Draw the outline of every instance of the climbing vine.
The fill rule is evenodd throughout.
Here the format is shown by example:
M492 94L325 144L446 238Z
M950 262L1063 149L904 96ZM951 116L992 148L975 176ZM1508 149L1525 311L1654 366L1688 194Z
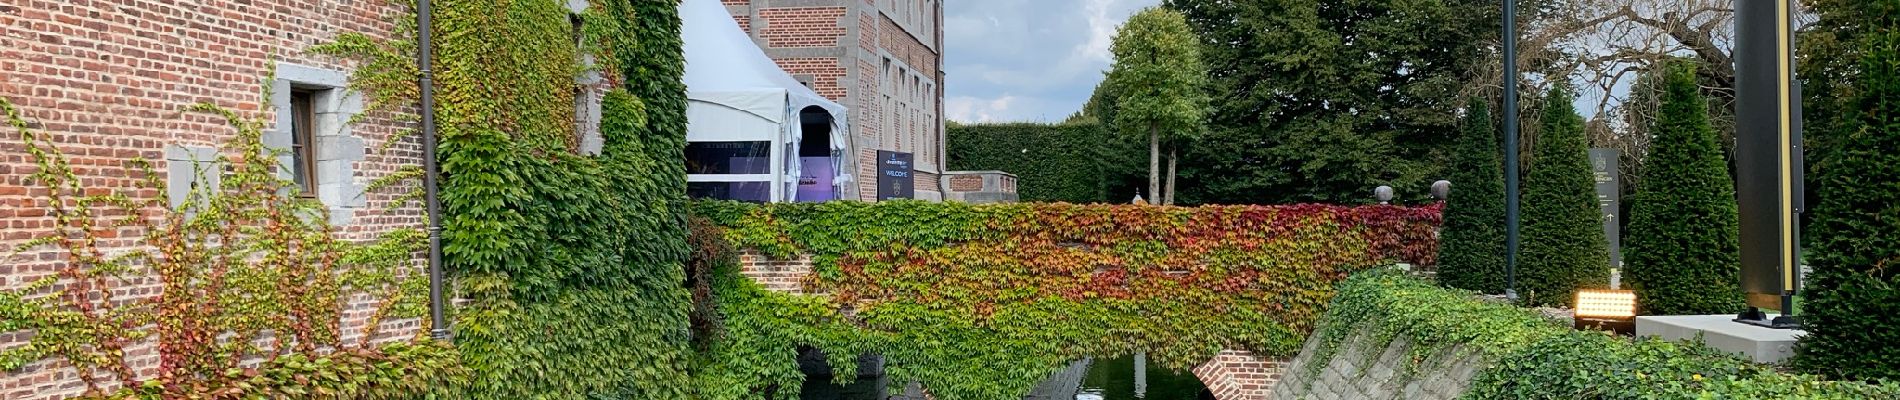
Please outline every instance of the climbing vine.
M17 245L2 262L11 263L23 252L50 249L62 258L53 271L18 289L0 293L0 333L19 333L30 337L25 345L0 350L0 370L14 370L48 357L65 361L86 386L85 398L216 399L263 398L394 398L411 396L465 378L451 348L418 337L392 338L384 322L421 316L426 282L415 273L420 232L413 229L392 231L366 244L339 240L322 204L313 199L287 195L295 187L278 175L277 153L262 145L263 122L205 103L191 109L223 117L237 132L197 176L220 175L219 184L192 188L184 201L173 205L158 174L142 159L128 160L136 178L122 188L81 176L48 135L31 131L10 102L0 98L0 106L34 166L25 181L39 186L37 208L52 219L51 233ZM132 347L156 342L158 366L155 376L140 376L134 367ZM371 298L368 319L359 327L342 324L351 298ZM129 247L112 244L128 232L143 232Z
M1360 274L1341 284L1315 337L1320 341L1304 370L1292 372L1306 374L1308 383L1338 353L1343 342L1355 332L1369 329L1376 341L1366 347L1379 350L1400 336L1412 343L1406 373L1394 378L1399 386L1416 377L1412 373L1444 366L1428 365L1436 354L1474 354L1487 366L1479 371L1464 399L1688 399L1754 399L1777 398L1826 399L1894 398L1900 395L1900 385L1889 383L1836 382L1809 375L1785 374L1766 366L1750 363L1697 343L1668 342L1657 339L1630 339L1593 331L1576 331L1529 310L1503 303L1479 300L1470 292L1447 289L1388 270L1376 270ZM1465 353L1445 353L1453 347Z
M1269 357L1295 354L1333 292L1332 285L1355 271L1396 262L1431 264L1439 215L1437 207L1246 206L1185 208L1112 205L1020 204L979 206L914 202L747 205L727 202L697 203L696 213L719 222L733 245L780 259L808 253L816 265L803 286L826 297L802 297L766 292L728 273L717 290L727 338L728 353L751 360L710 367L711 376L752 376L751 389L760 390L789 383L784 364L797 345L817 347L834 359L848 360L865 351L884 355L894 382L918 381L939 399L988 399L1020 397L1034 384L1073 359L1146 352L1152 360L1173 368L1186 368L1207 360L1224 348L1246 349Z
M434 2L435 65L445 261L465 302L454 315L457 348L475 376L453 398L483 399L574 398L677 399L690 397L689 293L684 287L684 263L691 249L686 242L683 150L686 105L677 0L594 0L577 16L558 0L438 0ZM364 61L351 82L383 107L409 112L415 105L413 23L401 22L390 40L348 33L317 51ZM600 133L606 144L598 156L578 154L575 119L579 77L598 72L613 86L603 95Z

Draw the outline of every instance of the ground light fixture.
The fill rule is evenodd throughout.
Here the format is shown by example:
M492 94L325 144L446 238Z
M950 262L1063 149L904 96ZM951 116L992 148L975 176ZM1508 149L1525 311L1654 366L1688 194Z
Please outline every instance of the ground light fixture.
M1626 334L1633 333L1636 304L1636 296L1633 291L1623 290L1579 290L1576 296L1574 319L1574 327L1579 330L1588 329L1606 330Z

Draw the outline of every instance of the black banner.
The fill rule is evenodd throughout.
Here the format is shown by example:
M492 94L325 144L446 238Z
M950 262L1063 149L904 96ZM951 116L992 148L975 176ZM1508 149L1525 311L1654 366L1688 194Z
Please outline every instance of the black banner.
M1794 293L1799 286L1795 274L1798 242L1795 209L1800 198L1797 169L1800 159L1796 100L1800 95L1794 80L1793 10L1790 0L1753 0L1736 2L1736 59L1737 127L1735 158L1741 246L1741 286L1751 306L1781 310L1783 297Z
M877 199L881 201L897 199L913 199L915 195L913 154L909 153L886 151L881 150L876 152L877 176Z

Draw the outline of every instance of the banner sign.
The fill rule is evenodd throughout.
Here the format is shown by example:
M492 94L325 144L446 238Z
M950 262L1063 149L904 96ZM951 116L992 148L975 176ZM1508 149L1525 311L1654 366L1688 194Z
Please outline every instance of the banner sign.
M897 199L914 199L914 170L913 157L912 153L885 151L879 150L876 155L877 173L877 199L881 201Z

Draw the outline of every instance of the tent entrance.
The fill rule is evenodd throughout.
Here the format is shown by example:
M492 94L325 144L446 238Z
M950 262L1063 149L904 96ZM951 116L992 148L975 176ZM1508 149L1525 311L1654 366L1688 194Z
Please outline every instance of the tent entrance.
M838 174L838 167L842 165L841 152L835 151L832 142L832 137L835 118L821 107L812 106L800 111L800 141L797 146L800 165L795 200L799 202L824 202L838 199L837 188L834 182Z

